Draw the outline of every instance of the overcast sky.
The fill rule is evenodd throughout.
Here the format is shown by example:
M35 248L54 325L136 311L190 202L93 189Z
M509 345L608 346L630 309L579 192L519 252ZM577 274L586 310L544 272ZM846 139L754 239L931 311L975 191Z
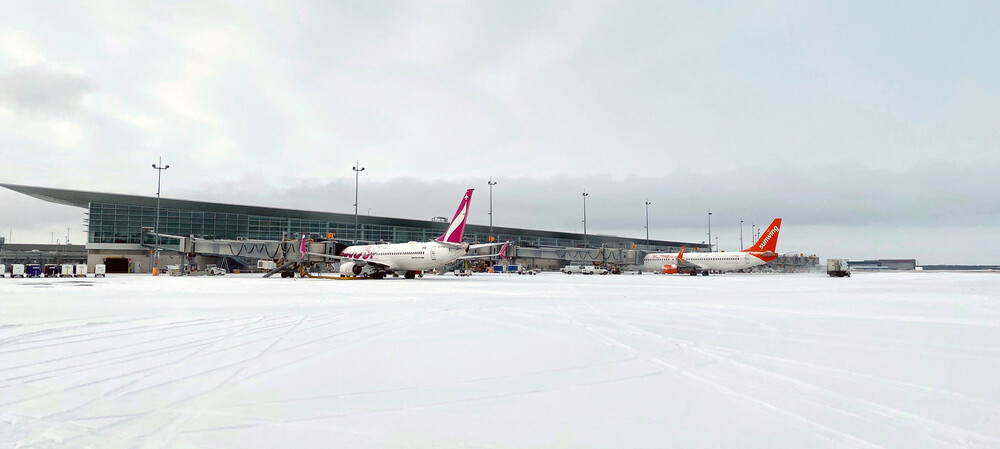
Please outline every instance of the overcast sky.
M164 197L353 213L355 160L366 168L360 179L360 213L420 219L452 214L465 188L476 188L470 222L488 225L488 178L494 177L494 225L582 232L583 190L587 189L587 232L645 238L644 202L648 197L651 238L700 242L707 239L708 211L722 250L737 250L742 217L746 247L751 227L784 217L778 251L855 258L917 258L920 263L1000 263L1000 31L1000 3L899 1L533 2L398 1L384 2L282 1L267 5L204 1L190 2L7 2L0 17L0 182L156 196L156 158L171 166L162 179ZM51 204L3 189L0 193L0 231L14 243L61 241L85 242L82 209Z

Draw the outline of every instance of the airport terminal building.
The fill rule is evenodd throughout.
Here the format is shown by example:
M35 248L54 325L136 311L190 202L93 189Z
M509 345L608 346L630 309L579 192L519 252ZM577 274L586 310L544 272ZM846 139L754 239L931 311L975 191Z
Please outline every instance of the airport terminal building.
M86 210L88 264L108 263L109 258L120 264L127 260L129 272L145 272L151 269L152 230L156 228L160 234L231 240L278 240L297 237L303 233L320 236L332 235L334 239L344 242L392 243L431 240L444 232L449 224L443 221L366 216L357 216L358 228L355 234L355 215L348 214L250 206L161 198L159 202L159 222L157 227L157 198L140 196L7 184L0 184L5 188L49 202L82 208ZM494 241L511 241L522 247L635 249L641 251L678 251L682 245L689 249L707 249L707 244L650 239L648 247L645 239L539 230L493 226ZM490 242L490 227L468 223L464 240L471 242ZM171 263L169 252L162 252L161 264ZM169 249L172 243L168 237L159 243Z

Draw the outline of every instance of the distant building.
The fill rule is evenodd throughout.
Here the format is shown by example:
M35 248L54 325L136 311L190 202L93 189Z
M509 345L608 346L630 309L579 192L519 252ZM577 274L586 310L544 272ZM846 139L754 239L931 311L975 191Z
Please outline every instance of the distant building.
M40 264L87 263L87 251L85 245L28 244L4 244L0 238L0 264L24 264L35 263Z
M922 265L921 268L926 271L1000 271L1000 265L953 265L939 264L937 265Z
M848 261L849 266L853 269L866 270L864 269L877 270L915 270L917 263L916 259L878 259L874 260Z

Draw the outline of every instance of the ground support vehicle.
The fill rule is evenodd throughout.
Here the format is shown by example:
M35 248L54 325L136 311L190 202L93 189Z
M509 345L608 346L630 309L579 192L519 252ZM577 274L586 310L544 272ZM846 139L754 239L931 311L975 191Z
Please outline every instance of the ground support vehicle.
M851 273L850 272L850 268L847 259L827 259L827 274L832 277L849 277Z
M589 265L568 265L560 269L561 272L568 274L577 274L575 273L591 275L595 274L604 275L610 273L607 269L602 267Z

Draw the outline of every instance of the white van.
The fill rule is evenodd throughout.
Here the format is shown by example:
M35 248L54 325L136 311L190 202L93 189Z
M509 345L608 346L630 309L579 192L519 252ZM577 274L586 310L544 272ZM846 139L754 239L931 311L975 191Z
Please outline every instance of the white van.
M77 264L76 266L75 273L75 277L85 277L87 276L88 266L87 264Z
M11 264L11 278L18 277L25 278L25 264Z
M105 277L106 269L106 265L104 264L96 264L95 267L95 277Z
M577 273L582 274L598 274L603 275L608 274L608 270L604 268L591 265L568 265L560 269L561 272L568 274L573 274Z
M5 277L6 273L6 265L2 264L0 264L0 278Z
M75 265L73 264L62 264L61 268L60 277L73 277L74 275L74 271Z

